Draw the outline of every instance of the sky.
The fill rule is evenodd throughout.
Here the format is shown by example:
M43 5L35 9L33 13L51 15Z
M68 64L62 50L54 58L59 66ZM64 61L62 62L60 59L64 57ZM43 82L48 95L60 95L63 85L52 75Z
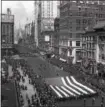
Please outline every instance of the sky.
M19 28L19 24L23 29L24 27L24 26L27 22L31 22L34 18L34 1L2 1L2 13L6 13L7 12L7 8L11 8L11 11L14 16L15 14L15 28ZM57 13L56 8L53 8L55 9L55 13L56 11ZM57 3L55 2L54 1L55 4L54 5Z
M15 14L15 27L18 28L19 28L19 22L20 24L20 25L23 29L25 24L28 20L29 21L33 20L34 16L34 1L2 1L2 13L6 13L7 12L7 8L11 8L11 11L14 16Z

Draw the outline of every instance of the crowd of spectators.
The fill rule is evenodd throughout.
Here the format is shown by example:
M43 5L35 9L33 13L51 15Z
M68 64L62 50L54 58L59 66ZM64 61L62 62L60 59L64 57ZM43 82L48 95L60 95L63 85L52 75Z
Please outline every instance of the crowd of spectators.
M42 82L42 77L39 75L35 74L35 73L31 67L26 63L28 62L23 59L16 59L18 60L14 59L16 60L12 59L6 59L8 65L9 63L12 67L13 74L13 78L15 79L16 86L19 103L20 106L23 106L24 104L23 98L20 90L27 90L27 87L22 85L20 87L19 82L22 78L23 83L25 81L23 75L22 77L17 69L17 68L21 66L21 70L22 69L25 77L27 74L30 80L29 83L33 85L36 88L37 92L37 96L35 93L34 97L33 95L31 100L30 102L30 100L27 95L27 99L29 106L30 107L34 107L32 106L41 107L39 106L44 107L57 107L56 102L56 96L53 92L47 85L43 80ZM30 103L31 101L32 103Z
M63 67L63 70L70 73L70 75L74 75L78 77L76 78L78 78L82 81L86 81L87 83L91 83L89 84L97 89L99 89L105 93L105 82L103 79L104 83L103 81L103 83L99 80L102 80L102 78L98 78L100 77L95 75L96 74L90 75L88 72L84 71L84 70L80 65L76 64L67 64L67 62L62 62L64 61L58 60L60 59L55 57L50 59L50 63L51 63L61 68Z
M56 100L57 102L57 97L50 88L51 87L48 87L46 83L43 81L43 77L42 77L39 75L35 74L35 72L33 70L24 59L19 59L15 60L10 58L6 58L7 66L9 63L12 67L12 69L14 76L13 74L13 78L15 78L17 90L20 106L22 106L24 103L22 95L20 89L27 90L27 87L23 86L21 86L20 87L19 82L21 78L24 83L24 77L21 77L21 76L17 69L20 65L24 73L24 76L28 75L31 81L30 84L31 84L36 88L37 92L38 93L33 96L32 97L31 102L28 97L27 95L27 99L29 106L29 107L33 107L34 104L37 107L57 107ZM95 83L92 83L93 79L93 77L90 78L90 75L89 77L84 73L81 72L82 69L78 66L70 65L65 62L63 62L56 58L51 58L50 60L50 64L51 63L61 68L63 67L63 70L70 73L71 75L75 75L79 74L79 77L83 80L85 80L91 83L91 85L95 85ZM97 84L99 82L96 82L97 86L96 85L97 89L99 87L100 89L100 84L101 83ZM101 86L101 90L103 90L105 92L104 86L102 84L103 88ZM79 98L83 98L85 96L83 96L79 97ZM74 99L74 96L73 98L71 97L70 99ZM64 101L65 101L65 99L61 99ZM5 67L2 68L6 68L6 64ZM29 103L32 102L31 104ZM88 97L90 97L89 95ZM78 100L78 96L77 98ZM30 54L29 55L30 57Z

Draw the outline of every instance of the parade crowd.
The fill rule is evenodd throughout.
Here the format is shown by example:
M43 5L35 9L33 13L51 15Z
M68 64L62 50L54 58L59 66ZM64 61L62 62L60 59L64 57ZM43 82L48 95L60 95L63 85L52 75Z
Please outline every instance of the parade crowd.
M61 68L63 68L63 70L70 73L70 75L76 75L74 76L78 75L79 79L82 79L82 81L87 81L88 83L92 83L90 84L101 90L105 93L105 83L102 83L100 82L98 76L97 79L95 75L93 75L93 76L88 74L85 72L83 70L80 66L81 65L75 65L77 64L74 65L70 64L72 65L68 64L67 63L67 62L60 61L59 59L54 57L55 58L51 58L50 60L50 64L51 63Z
M26 60L22 59L5 58L7 64L12 66L13 76L14 77L9 78L10 80L14 79L15 81L17 92L17 96L19 104L19 107L24 107L24 100L22 95L21 90L27 90L27 86L18 84L20 83L21 80L24 84L25 80L24 77L28 76L29 80L29 84L32 84L36 90L36 93L35 94L31 96L31 100L27 94L26 93L26 98L28 103L28 107L57 107L57 103L58 99L56 95L53 92L49 86L48 88L48 86L43 79L44 78L40 75L37 75L33 69L29 65ZM54 64L55 65L56 65L61 68L63 67L63 71L64 70L71 73L71 74L76 73L76 70L75 72L73 66L70 66L64 62L57 60L59 59L53 59L53 57L50 61L50 63ZM85 102L85 97L87 96L81 96L74 98L75 97L70 97L69 100L75 99L79 99L84 98L84 104ZM19 68L21 68L23 72L23 77L21 74L18 69ZM94 102L94 96L90 95L86 97L93 97L93 104ZM104 99L102 96L102 107L104 107L103 104ZM64 101L68 99L62 98L64 99L60 99L58 100ZM82 76L80 72L80 76L83 77L83 74ZM42 65L39 66L42 67ZM85 73L84 76L86 76Z
M24 100L22 95L21 90L27 90L27 86L23 85L23 84L21 85L19 84L21 80L24 84L25 80L24 77L28 76L29 78L29 83L33 85L37 92L37 93L34 94L36 95L32 95L31 100L27 94L26 97L28 103L28 107L57 107L56 100L55 101L56 97L55 95L52 91L47 85L43 80L42 82L42 77L39 75L35 74L35 73L31 67L26 63L28 62L23 59L13 59L7 58L6 60L7 64L11 65L12 67L13 75L14 76L9 79L13 79L14 78L15 80L17 92L18 98L18 100L20 107L24 107ZM21 76L20 72L19 72L18 68L21 68L23 72L24 76Z

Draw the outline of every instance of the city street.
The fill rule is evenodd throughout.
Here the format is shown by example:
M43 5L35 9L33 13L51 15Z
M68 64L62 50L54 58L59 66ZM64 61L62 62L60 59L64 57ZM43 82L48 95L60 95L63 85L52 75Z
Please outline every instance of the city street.
M58 77L57 74L58 73L60 78L60 76L65 76L70 75L70 74L64 71L63 71L59 68L51 64L40 56L41 57L25 57L26 61L27 59L29 66L30 64L36 74L40 75L44 78L49 78ZM84 103L83 99L78 99L80 100L66 101L62 102L62 101L57 103L59 107L84 107ZM101 96L103 95L99 95L98 98L96 95L95 100L95 102L94 107L100 107L101 101ZM86 107L91 107L92 105L92 97L88 98L86 98ZM105 101L104 104L105 106ZM105 96L104 97L105 99Z
M1 107L105 107L105 1L99 0L72 0L65 1L61 0L35 0L23 1L19 0L15 1L8 1L2 0L1 3L2 7L1 16L1 62L0 60L1 68Z

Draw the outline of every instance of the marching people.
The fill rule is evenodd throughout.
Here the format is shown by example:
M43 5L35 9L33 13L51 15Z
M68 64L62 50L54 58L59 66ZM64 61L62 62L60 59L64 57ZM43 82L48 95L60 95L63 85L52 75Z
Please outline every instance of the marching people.
M101 101L101 107L104 107L104 105Z
M84 97L84 107L86 106L86 99Z
M102 96L102 101L100 102L104 103L104 96Z
M92 107L95 103L95 98L92 98Z

